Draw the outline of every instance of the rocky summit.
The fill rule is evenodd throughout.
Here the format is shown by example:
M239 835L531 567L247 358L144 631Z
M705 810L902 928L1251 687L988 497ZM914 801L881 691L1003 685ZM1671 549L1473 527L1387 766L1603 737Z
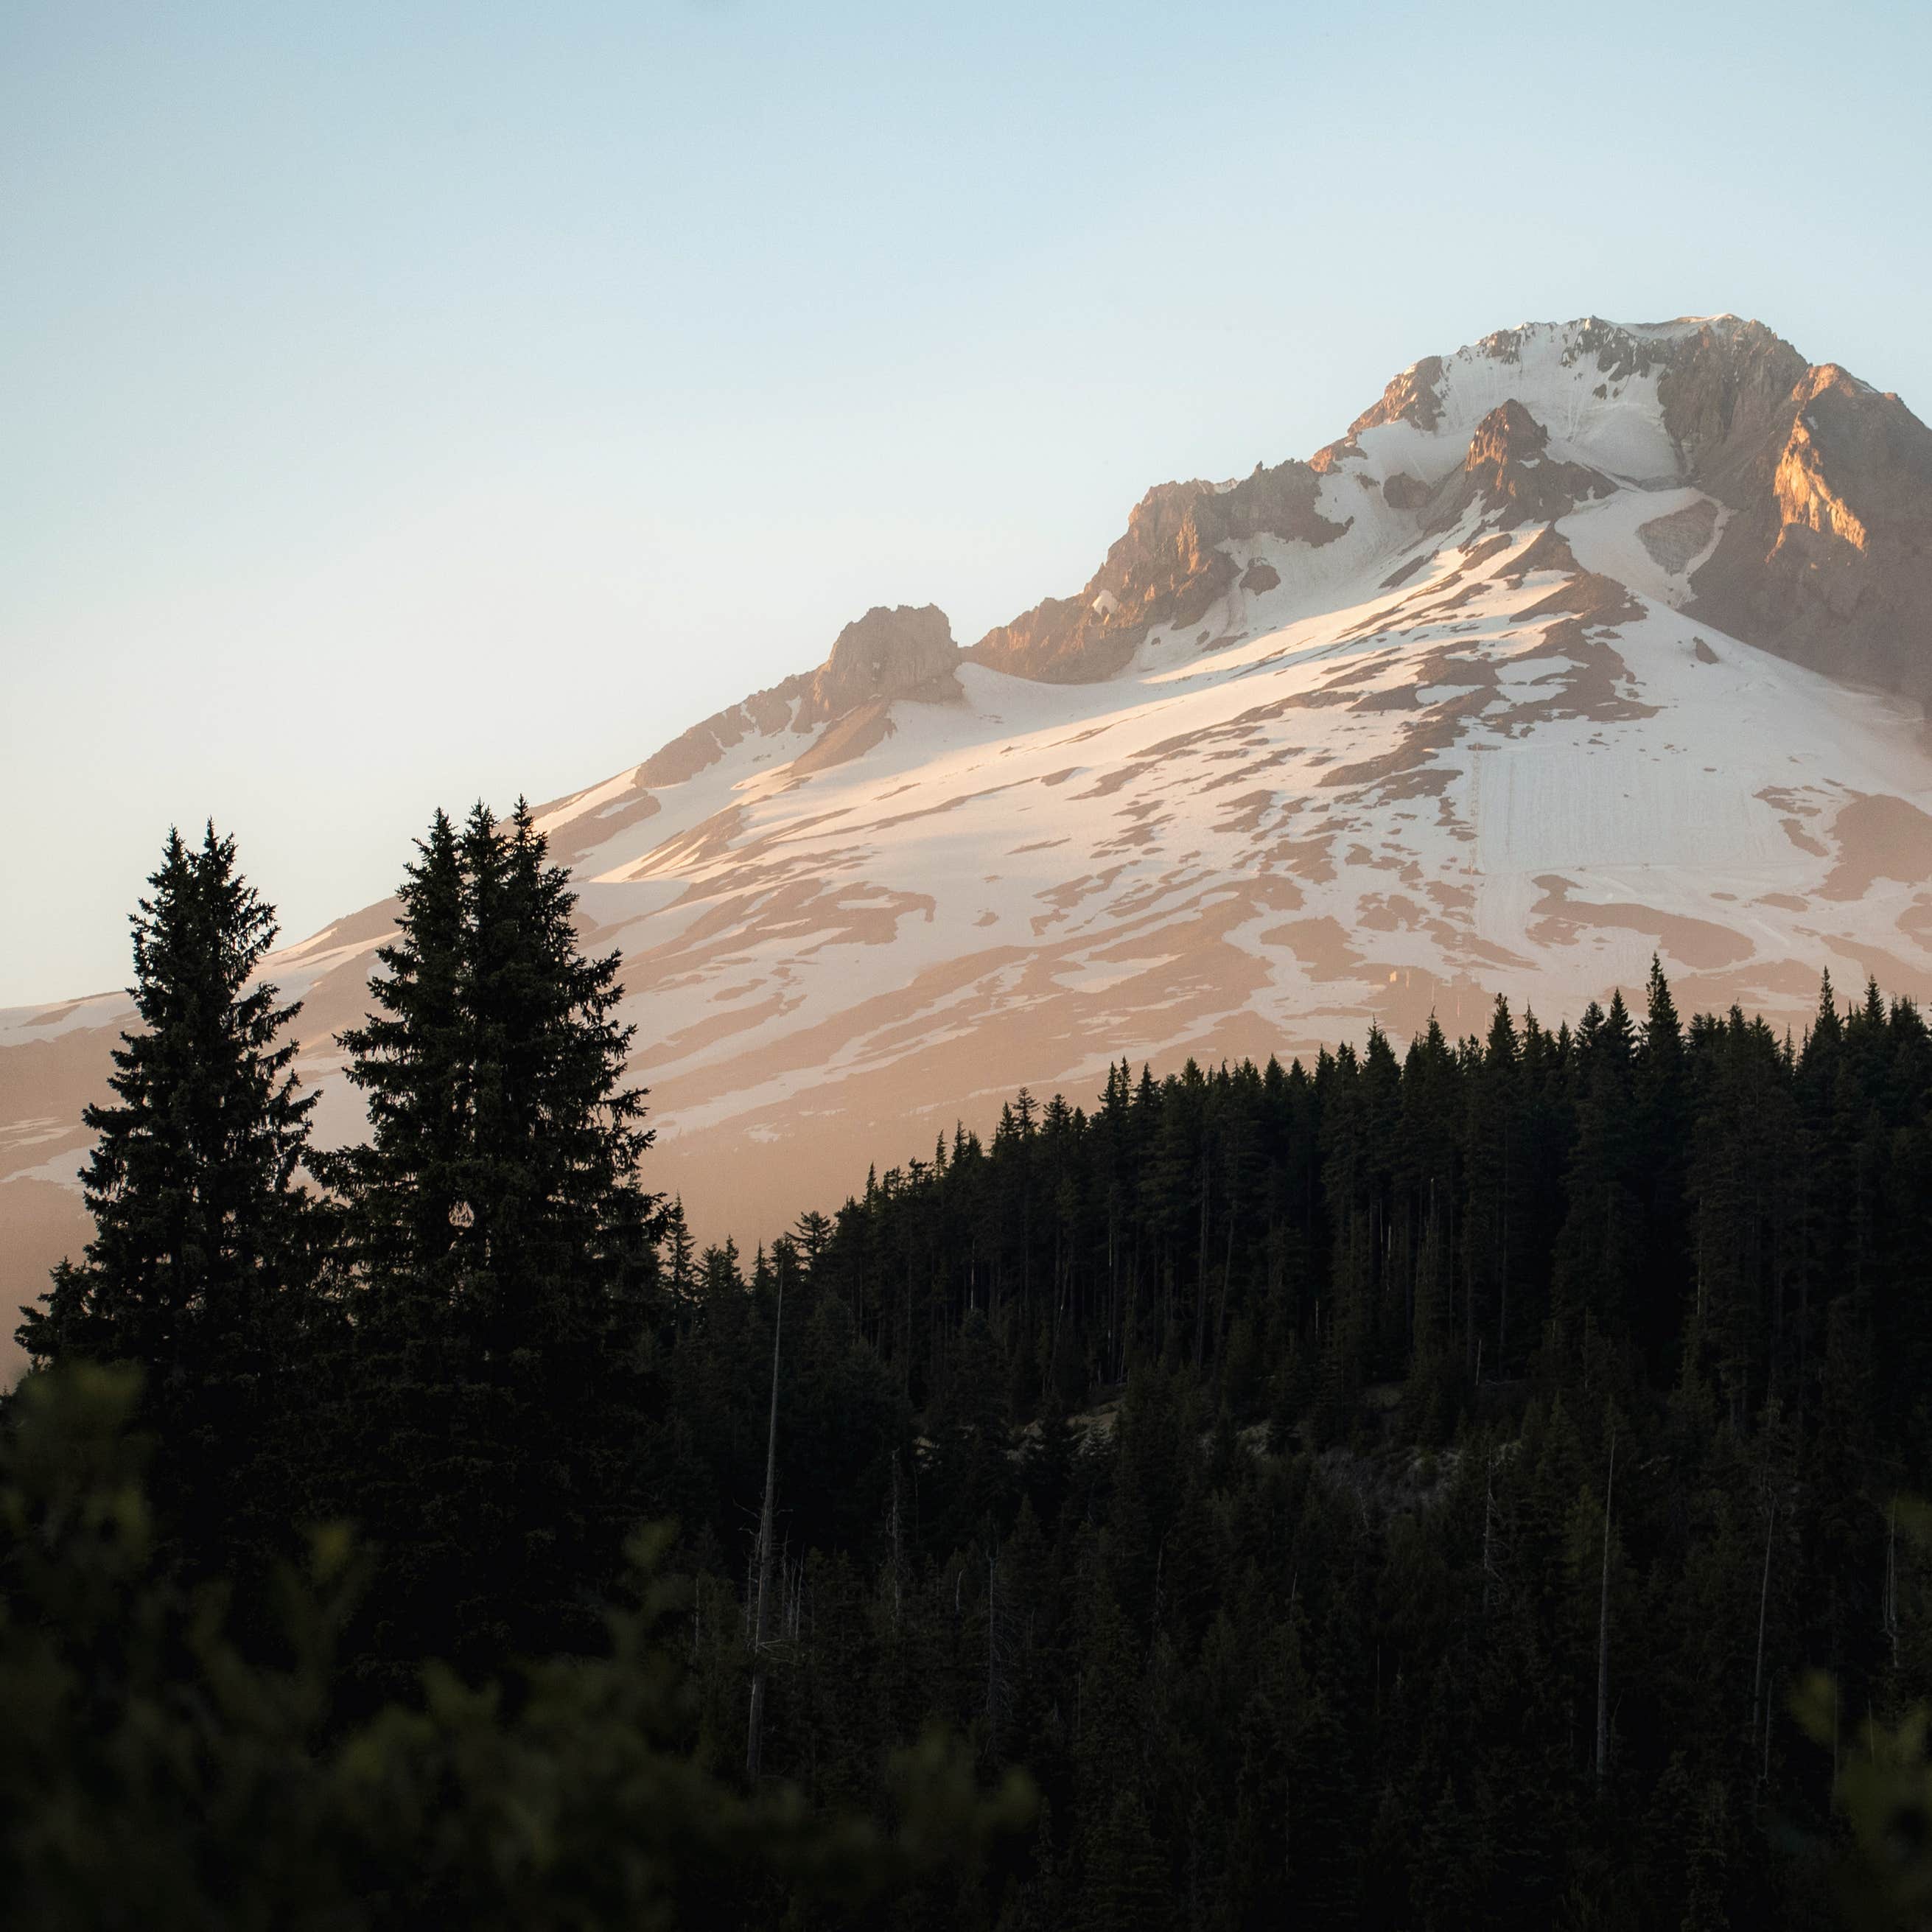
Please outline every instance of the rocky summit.
M824 664L697 724L634 766L544 808L541 824L579 880L589 942L622 949L637 1059L661 1131L652 1184L681 1192L700 1229L753 1240L840 1192L867 1162L902 1162L1022 1084L1084 1098L1124 1043L1155 1064L1304 1050L1368 1030L1480 1029L1498 996L1554 1017L1640 983L1658 953L1687 1010L1742 1004L1802 1028L1824 970L1917 997L1932 990L1932 764L1920 705L1932 686L1932 435L1899 399L1804 357L1760 324L1724 316L1628 327L1594 320L1516 328L1406 370L1335 443L1232 482L1167 483L1148 493L1094 577L961 649L938 609L873 609L844 630ZM118 994L0 1016L0 1288L20 1300L86 1232L74 1176L127 1000ZM324 1139L357 1126L333 1034L359 1016L392 909L371 907L278 955L272 975L304 1000L302 1070L322 1092Z

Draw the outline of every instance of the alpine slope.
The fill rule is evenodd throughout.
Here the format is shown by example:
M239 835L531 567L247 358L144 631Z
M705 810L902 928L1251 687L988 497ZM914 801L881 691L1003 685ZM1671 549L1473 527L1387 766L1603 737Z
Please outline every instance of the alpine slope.
M1685 1011L1738 1004L1802 1030L1828 969L1841 989L1932 990L1932 760L1922 704L1932 688L1932 434L1898 399L1803 356L1761 325L1728 316L1630 327L1588 320L1514 328L1404 370L1337 442L1234 481L1156 487L1078 596L1050 598L963 650L938 609L875 609L845 628L824 664L700 723L638 765L542 808L538 821L578 883L585 943L622 950L638 1076L652 1089L652 1185L681 1193L700 1236L766 1239L806 1207L832 1208L866 1171L926 1156L958 1120L981 1129L1018 1086L1087 1100L1109 1063L1293 1055L1366 1034L1483 1030L1498 997L1552 1022L1641 984L1658 955ZM80 1114L132 1009L118 994L0 1016L0 1288L38 1294L47 1262L84 1239ZM392 905L361 911L274 957L271 976L306 1003L299 1029L324 1140L358 1130L334 1034L360 1017Z

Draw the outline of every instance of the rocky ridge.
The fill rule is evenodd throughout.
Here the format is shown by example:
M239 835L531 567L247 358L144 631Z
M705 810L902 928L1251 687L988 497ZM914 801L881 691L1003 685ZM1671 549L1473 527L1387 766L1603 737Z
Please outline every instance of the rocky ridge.
M1595 319L1508 330L1403 371L1335 443L1228 483L1168 483L1149 493L1078 596L1048 599L961 651L936 608L875 608L842 631L823 664L716 713L629 770L542 808L540 821L578 878L587 940L622 949L638 1057L662 1132L652 1184L682 1191L701 1229L757 1240L878 1160L887 1166L1022 1083L1078 1096L1121 1050L1154 1060L1306 1050L1366 1028L1476 1029L1498 993L1553 1018L1640 981L1656 951L1689 1006L1742 1005L1802 1027L1822 968L1922 998L1932 992L1932 764L1918 703L1932 680L1932 436L1903 404L1734 316L1625 328ZM85 1237L75 1172L126 1000L114 994L0 1016L0 1292L36 1293L46 1264ZM333 1035L358 1019L393 908L375 905L278 956L277 981L304 1000L301 1061L326 1140L357 1130Z
M1736 511L1712 557L1692 578L1693 610L1732 634L1822 671L1923 700L1932 697L1932 434L1894 394L1881 394L1834 364L1806 369L1762 430L1708 486Z
M1162 624L1182 629L1198 624L1241 574L1229 545L1262 534L1318 548L1345 535L1348 524L1330 520L1318 508L1318 475L1310 464L1291 460L1226 484L1170 482L1150 490L1130 514L1128 529L1077 598L1046 600L981 638L970 650L971 658L1012 674L1054 682L1085 682L1107 678L1122 669L1151 629Z

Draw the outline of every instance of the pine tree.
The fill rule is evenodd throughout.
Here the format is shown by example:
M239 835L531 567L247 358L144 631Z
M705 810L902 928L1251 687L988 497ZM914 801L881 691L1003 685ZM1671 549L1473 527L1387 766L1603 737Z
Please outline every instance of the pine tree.
M447 1310L460 1277L458 1245L474 1220L466 1161L472 1126L472 1065L465 1004L469 966L464 874L454 826L438 809L398 891L398 937L376 952L382 972L368 983L375 1013L338 1038L349 1057L348 1080L364 1093L371 1132L368 1142L325 1157L324 1174L350 1203L349 1248L370 1292L397 1304L410 1303L418 1323Z
M259 1371L302 1262L310 1197L298 1184L314 1096L300 1095L291 1066L296 1046L280 1036L300 1010L267 982L248 983L278 932L274 910L235 868L236 844L209 824L198 850L170 830L160 864L132 919L135 1005L144 1030L122 1036L109 1082L117 1101L88 1107L82 1119L97 1138L82 1181L96 1231L82 1262L62 1263L51 1290L16 1331L28 1354L43 1363L71 1356L140 1364L157 1395L223 1369Z
M1526 1327L1519 1298L1512 1298L1512 1282L1531 1241L1526 1209L1528 1162L1522 1134L1522 1079L1519 1041L1506 1002L1498 998L1480 1060L1474 1066L1468 1084L1466 1183L1468 1201L1463 1233L1466 1262L1467 1325L1480 1318L1488 1344L1489 1375L1506 1375L1514 1348L1520 1348ZM1428 1203L1432 1222L1454 1209L1451 1201ZM1418 1332L1418 1353L1426 1337Z
M362 1447L379 1444L377 1475L344 1497L391 1551L389 1654L402 1664L438 1618L464 1632L472 1657L485 1662L505 1645L586 1633L589 1600L616 1575L623 1532L643 1511L642 1348L655 1288L660 1204L638 1185L636 1168L652 1137L642 1124L644 1093L624 1084L632 1030L616 1022L618 956L586 959L577 945L569 881L520 802L504 827L478 804L460 832L439 812L402 886L400 930L370 988L378 1014L344 1036L352 1080L370 1096L371 1138L330 1164L344 1198L362 1318L352 1432Z
M465 1161L480 1271L493 1350L531 1348L552 1356L560 1345L606 1340L604 1318L646 1262L657 1231L658 1203L636 1186L636 1166L654 1136L642 1126L645 1091L624 1085L633 1028L617 1022L619 954L590 960L579 952L572 917L576 899L565 869L547 863L547 844L520 800L502 831L482 805L474 808L460 841L468 901L469 967L462 1003L469 1035L471 1126Z
M291 1065L296 1047L281 1036L299 1009L254 976L278 930L273 910L236 870L234 842L209 825L197 850L172 830L134 918L134 1000L144 1030L122 1036L109 1081L116 1100L87 1108L83 1120L98 1137L83 1178L96 1230L81 1262L62 1263L39 1307L25 1310L18 1339L41 1364L80 1359L137 1364L145 1373L142 1422L159 1439L154 1489L192 1570L225 1570L252 1588L286 1549L305 1496L302 1438L314 1380L308 1371L321 1329L314 1287L321 1217L300 1180L314 1096L300 1095Z
M1574 1073L1576 1137L1565 1180L1568 1210L1555 1255L1555 1301L1560 1346L1580 1360L1589 1360L1605 1337L1618 1342L1627 1336L1644 1252L1643 1206L1637 1187L1642 1156L1639 1114L1633 1090L1636 1046L1635 1031L1619 992L1606 1012L1592 1002L1575 1038Z
M698 1298L698 1288L695 1246L680 1194L664 1209L664 1247L666 1286L672 1298L674 1309L681 1313L688 1310Z
M1648 1264L1636 1292L1632 1315L1635 1337L1654 1366L1660 1366L1682 1314L1688 1270L1689 1235L1681 1154L1690 1138L1691 1106L1685 1044L1682 1024L1658 957L1653 955L1647 989L1646 1016L1637 1058L1636 1094L1644 1158L1634 1184L1644 1208Z
M1013 1484L1009 1414L1004 1397L998 1347L982 1313L975 1310L951 1342L946 1385L932 1412L934 1446L924 1508L944 1549L963 1546L976 1536L989 1538L998 1533Z

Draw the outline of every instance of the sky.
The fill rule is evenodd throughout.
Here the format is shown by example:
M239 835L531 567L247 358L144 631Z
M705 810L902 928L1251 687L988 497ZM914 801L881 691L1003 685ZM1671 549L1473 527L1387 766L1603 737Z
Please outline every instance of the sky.
M823 658L841 625L875 603L939 603L962 641L1088 578L1147 487L1311 454L1411 362L1521 320L1739 311L1932 413L1931 8L1918 5L1256 6L652 4L118 4L4 0L0 11L0 1006L59 999L125 982L128 916L170 824L226 830L293 939L391 890L434 808L557 796L632 765L704 715Z

